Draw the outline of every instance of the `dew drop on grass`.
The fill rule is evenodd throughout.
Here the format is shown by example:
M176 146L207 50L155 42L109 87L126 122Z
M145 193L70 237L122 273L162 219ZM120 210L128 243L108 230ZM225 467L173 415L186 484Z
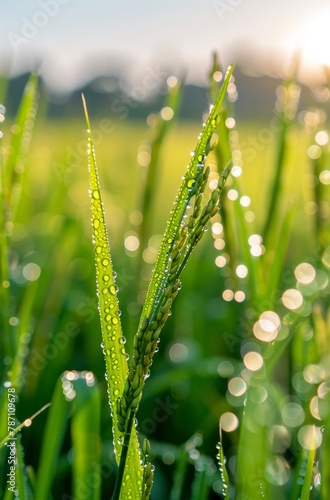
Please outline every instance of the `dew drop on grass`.
M100 194L98 189L94 189L92 192L92 197L97 200L101 199L100 198Z

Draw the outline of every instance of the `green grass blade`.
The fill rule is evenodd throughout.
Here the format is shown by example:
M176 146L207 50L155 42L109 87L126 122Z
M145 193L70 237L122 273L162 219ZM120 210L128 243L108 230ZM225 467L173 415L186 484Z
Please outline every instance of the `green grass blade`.
M256 310L259 302L260 288L260 281L258 280L257 269L257 264L256 260L252 258L250 251L250 247L248 243L248 239L249 235L248 230L247 223L244 217L244 209L238 201L233 201L233 210L235 219L232 224L236 229L237 250L236 255L241 259L239 263L243 262L248 268L248 278L250 297L250 301L254 306ZM230 261L234 262L235 255L231 255Z
M157 123L153 131L153 138L150 144L151 155L150 162L148 166L148 172L142 201L141 210L143 217L139 230L140 250L140 258L145 247L148 236L148 232L152 215L151 207L154 194L156 190L157 173L161 149L164 143L165 138L173 123L181 100L181 86L179 80L177 83L173 85L168 85L168 94L164 108L172 110L173 114L172 118L164 117L161 111L157 119Z
M17 113L16 123L13 128L13 133L10 150L10 154L7 160L6 166L7 186L7 194L8 208L11 210L12 218L15 211L19 198L21 187L22 175L24 171L31 140L36 115L38 99L38 73L32 73L25 87L22 99Z
M198 471L195 467L194 478L192 484L192 489L191 500L205 500L209 499L210 487L208 483L207 466L210 465L210 461L205 459L199 461L199 466Z
M268 266L268 276L266 280L267 286L265 300L270 301L270 300L274 301L278 298L274 296L274 290L280 290L280 284L283 273L283 269L288 248L291 226L295 209L295 205L289 208L289 209L280 224L281 224L277 243L273 251L269 251L272 253L271 257L272 261L271 265L265 266L265 270ZM265 260L267 260L267 255L265 255ZM275 302L273 306L275 306Z
M20 319L16 334L17 342L17 352L11 369L10 380L13 387L19 392L24 383L23 372L24 363L28 353L26 346L25 336L30 324L34 302L37 290L38 280L28 286L25 291L18 316Z
M215 128L220 110L233 70L233 66L228 69L227 75L217 99L211 111L199 140L176 198L175 204L165 230L164 236L161 244L150 284L148 290L140 321L140 328L143 324L150 317L153 309L158 305L165 290L169 271L169 263L173 247L177 239L180 230L180 226L186 212L189 203L194 194L194 186L203 171L205 158L208 150L210 140Z
M7 215L6 193L4 169L3 148L3 138L0 133L0 216L0 280L1 322L2 335L0 337L0 352L2 353L1 358L3 358L7 356L13 359L16 351L16 346L15 339L9 333L9 302L10 298L9 289L8 249L8 239L5 227ZM0 379L4 378L1 367ZM4 363L0 363L2 368L3 364Z
M24 457L24 453L20 437L18 437L17 442L17 465L16 476L17 480L18 498L26 500L32 499L31 493L29 489L28 480L25 469Z
M50 406L50 403L49 403L45 405L35 413L31 416L28 417L28 420L32 420L31 421ZM12 436L9 434L7 434L0 442L0 448L2 448L5 444ZM24 421L23 423L17 426L14 430L14 436L16 436L20 430L26 426Z
M300 500L309 500L310 498L310 489L312 482L313 470L315 455L315 451L316 451L314 446L311 447L314 448L309 450L304 480L301 492Z
M77 494L77 488L84 485L87 479L93 477L100 467L100 455L99 430L100 400L99 389L91 372L81 372L65 372L57 383L53 394L50 411L47 420L36 481L34 500L43 500L49 497L65 431L67 427L70 411L73 415L72 432L73 444L76 449L73 468L73 491ZM95 485L88 498L99 499L99 486ZM79 498L78 494L73 498Z
M321 472L321 498L330 498L330 456L329 452L330 446L330 411L325 422L324 431L323 441L321 451L321 458L320 462Z
M211 217L218 211L220 195L229 172L228 167L223 173L207 204L202 208L202 199L209 175L209 167L205 168L205 161L210 148L210 142L233 69L230 66L223 85L201 133L194 153L182 182L162 240L140 319L138 330L134 338L134 354L125 389L117 409L121 431L125 433L124 452L121 457L114 498L117 499L129 444L132 424L139 405L143 389L159 339L159 335L168 316L174 299L180 287L180 275L189 255L204 233L205 226ZM189 203L194 198L194 207L188 223L184 225L184 220Z
M274 169L275 175L271 188L269 198L269 203L262 233L265 246L271 248L274 235L278 232L274 230L278 226L281 189L283 174L288 148L288 131L290 127L294 122L300 95L300 90L297 85L291 81L287 81L283 88L283 96L280 102L281 110L278 115L281 127L279 133L277 143L277 150Z
M116 401L123 392L124 386L128 371L117 294L117 290L110 252L106 225L100 190L94 149L92 139L92 135L88 118L86 106L85 108L88 131L89 151L90 189L91 197L92 215L93 237L95 249L95 256L97 287L103 347L104 351L109 388L110 405L113 420L114 436L114 445L118 459L120 455L121 447L119 443L121 436L117 427L117 422Z
M126 354L124 344L125 340L122 331L115 279L110 252L106 225L99 184L94 147L89 119L86 104L83 97L85 114L88 131L88 149L91 199L93 235L95 250L95 258L97 282L97 289L102 336L102 340L105 358L110 407L111 411L114 445L117 463L119 462L123 444L122 434L118 427L118 418L117 403L123 392L128 372ZM122 490L123 499L126 494L132 494L134 499L139 497L142 480L142 470L140 462L140 451L134 426L130 446L130 451L125 469L125 475L131 478L131 482L126 481L126 485Z
M226 468L224 452L223 453L222 435L222 431L220 426L220 440L218 444L218 453L217 457L219 466L219 470L221 475L222 485L222 494L224 498L228 495L229 481L228 473Z
M187 453L184 447L181 447L176 460L176 467L174 473L173 484L170 496L170 500L180 500L183 498L184 488L187 473L189 464L188 461Z
M70 411L70 407L63 394L63 381L61 377L56 384L52 398L51 405L43 437L43 444L40 455L36 481L36 487L34 493L35 500L43 500L49 497L59 455Z
M16 463L9 462L10 466L14 466L15 468L14 481L15 479L15 487L10 482L6 482L6 489L2 497L0 497L4 500L10 500L18 498L25 500L32 500L32 494L28 484L28 480L25 468L23 447L22 446L20 436L16 437L15 446L16 444L15 453ZM17 495L13 493L13 491L8 487L12 488L13 487L17 493ZM9 480L9 476L5 479Z
M78 499L85 494L91 500L99 500L101 497L101 480L100 457L101 453L100 430L100 411L101 405L99 388L95 385L92 385L93 379L91 373L87 379L78 378L73 385L77 394L75 405L75 410L71 422L71 428L72 442L74 451L73 464L73 496Z

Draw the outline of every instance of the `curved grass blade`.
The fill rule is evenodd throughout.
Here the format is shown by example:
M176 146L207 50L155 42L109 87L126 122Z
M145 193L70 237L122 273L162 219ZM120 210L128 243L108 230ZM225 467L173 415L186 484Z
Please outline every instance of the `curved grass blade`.
M74 413L72 429L74 443L77 447L77 438L81 440L81 444L78 444L79 451L84 451L82 455L74 458L73 483L75 489L75 480L82 477L82 471L85 475L84 481L90 476L94 475L99 469L101 449L95 437L99 434L100 418L100 407L94 406L100 403L99 390L92 373L65 372L56 384L43 438L43 443L40 455L40 463L35 483L34 500L49 498L52 484L65 432L67 427L70 410ZM97 486L89 498L99 499L99 490ZM92 416L87 423L86 416Z
M119 462L124 445L126 455L128 451L123 440L123 432L119 430L117 402L122 395L128 373L126 354L124 345L125 341L122 331L115 279L110 252L105 218L100 191L95 154L86 103L83 96L83 102L88 132L88 150L92 217L93 237L95 248L95 257L97 284L97 289L102 337L102 345L105 358L110 409L112 418L114 446L117 463ZM142 480L142 470L140 460L140 454L136 431L134 425L129 457L125 470L125 476L132 479L121 489L123 497L133 495L133 499L139 497Z

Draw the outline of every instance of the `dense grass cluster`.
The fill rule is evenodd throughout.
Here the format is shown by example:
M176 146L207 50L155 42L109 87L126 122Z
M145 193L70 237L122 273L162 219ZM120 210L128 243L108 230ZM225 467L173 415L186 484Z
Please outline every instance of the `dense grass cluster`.
M330 491L329 315L330 234L329 229L330 152L324 104L305 110L299 106L300 87L292 78L279 86L274 114L268 124L236 124L233 107L237 96L233 67L224 75L215 57L209 79L211 108L194 147L195 124L174 124L182 92L179 81L173 77L168 78L168 95L160 114L147 118L151 128L146 140L140 125L118 122L109 136L100 133L97 121L91 126L85 105L87 125L86 153L80 150L81 136L68 135L66 125L50 123L41 128L36 119L39 96L37 75L30 76L14 124L5 119L5 107L0 104L1 232L1 345L0 442L1 496L7 500L15 497L6 478L11 472L19 498L164 499L250 498L327 499ZM56 134L63 125L66 136L59 143ZM187 150L194 148L185 173ZM173 184L180 185L176 199Z

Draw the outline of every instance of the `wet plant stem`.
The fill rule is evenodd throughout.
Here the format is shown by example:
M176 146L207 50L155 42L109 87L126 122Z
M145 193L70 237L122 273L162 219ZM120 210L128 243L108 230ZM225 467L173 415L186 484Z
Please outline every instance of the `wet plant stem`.
M120 500L120 494L126 463L131 434L132 434L132 429L136 411L131 411L127 422L127 426L124 435L124 440L122 448L122 452L120 458L117 476L116 479L114 491L113 495L112 500Z

